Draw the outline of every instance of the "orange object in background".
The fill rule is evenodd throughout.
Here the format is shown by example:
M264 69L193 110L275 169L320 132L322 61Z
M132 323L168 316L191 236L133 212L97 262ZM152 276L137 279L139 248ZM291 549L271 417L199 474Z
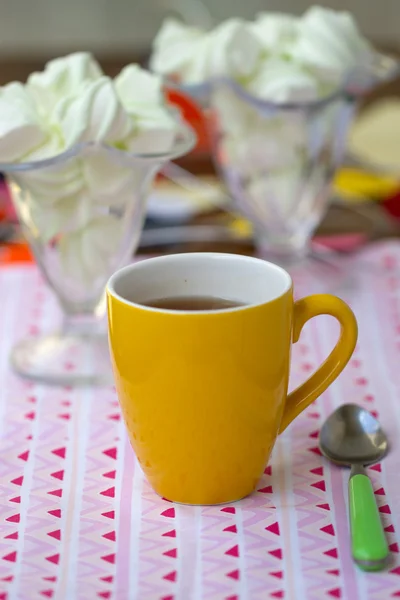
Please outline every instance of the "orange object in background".
M209 140L205 118L201 108L190 96L177 89L166 88L166 98L169 103L179 108L185 120L194 130L197 136L197 143L192 153L196 154L203 153L209 153Z
M0 245L0 267L9 265L13 265L17 263L32 263L34 260L31 252L27 243L21 242L23 243L15 243Z

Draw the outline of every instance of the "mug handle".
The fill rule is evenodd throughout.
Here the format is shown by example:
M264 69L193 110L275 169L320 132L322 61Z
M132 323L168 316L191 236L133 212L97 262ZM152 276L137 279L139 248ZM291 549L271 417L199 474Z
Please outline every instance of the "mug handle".
M279 433L282 433L293 420L307 407L323 393L342 371L351 357L357 342L358 330L357 322L353 312L347 304L337 297L326 294L317 294L298 300L294 305L292 341L296 343L299 339L302 328L309 319L319 315L331 315L339 321L341 328L338 342L323 364L301 385L288 395L286 402Z

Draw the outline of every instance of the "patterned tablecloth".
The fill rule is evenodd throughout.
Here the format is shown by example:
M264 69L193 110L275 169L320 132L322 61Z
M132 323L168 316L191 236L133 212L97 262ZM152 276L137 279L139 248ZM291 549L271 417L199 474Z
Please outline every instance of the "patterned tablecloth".
M360 341L353 359L339 380L280 437L256 493L242 501L228 506L194 507L170 504L156 496L145 480L128 443L114 389L53 389L23 382L11 374L8 363L9 350L15 339L52 329L59 316L55 303L35 267L24 264L0 267L0 600L77 599L199 600L203 599L228 600L264 599L311 600L339 598L354 600L400 598L400 565L397 538L400 529L400 246L390 242L371 248L355 260L353 273L341 288L341 295L352 304L360 323ZM346 508L348 471L327 464L318 450L318 430L326 416L342 401L355 401L378 415L391 440L391 452L383 462L369 469L394 560L387 571L380 574L364 574L353 565L350 555ZM319 364L334 342L338 327L330 318L320 317L307 325L293 353L293 383L297 383ZM297 295L304 295L310 285L306 271L297 278Z

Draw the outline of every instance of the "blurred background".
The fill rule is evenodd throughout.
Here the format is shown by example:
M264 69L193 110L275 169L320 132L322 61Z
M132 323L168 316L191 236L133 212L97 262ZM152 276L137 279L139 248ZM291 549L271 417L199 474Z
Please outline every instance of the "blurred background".
M188 0L152 0L140 1L116 0L43 0L2 0L0 26L0 72L1 84L13 78L22 78L32 70L32 65L40 64L52 57L75 50L88 50L94 52L106 70L113 71L118 64L131 60L143 60L148 55L152 39L166 15L175 13L202 18L201 11L194 12L192 2ZM387 50L400 50L399 24L400 20L400 0L381 0L377 3L364 0L320 0L318 4L340 10L348 10L353 13L363 32L371 38L374 43ZM204 0L205 14L208 8L217 21L233 16L251 19L260 10L274 10L299 14L314 3L307 0L219 0Z
M58 56L78 50L92 51L107 74L113 77L128 62L146 63L150 53L152 40L166 16L181 16L187 23L206 25L209 18L216 22L234 16L252 20L259 11L276 11L300 14L315 3L309 0L206 0L199 3L195 0L67 0L1 0L0 37L0 85L13 80L25 81L30 72L42 69L46 61ZM344 183L334 190L332 205L319 229L321 235L339 232L367 234L368 239L400 235L400 187L397 171L394 183L390 181L388 198L386 181L376 180L376 174L368 171L361 176L345 173ZM380 0L374 3L363 0L319 0L317 4L337 10L346 10L352 12L361 30L379 50L400 55L400 0ZM206 132L200 111L189 100L180 104L187 118L197 131L199 142L194 152L177 162L180 166L197 175L214 177L214 169ZM396 101L394 118L390 117L384 104L382 110L387 116L383 129L400 140L400 79L378 89L365 100L361 108L390 99ZM203 245L193 242L189 249L203 249ZM354 197L358 200L356 204L346 201ZM217 184L216 180L207 180L208 183ZM202 220L209 224L208 215ZM345 192L346 202L341 201Z

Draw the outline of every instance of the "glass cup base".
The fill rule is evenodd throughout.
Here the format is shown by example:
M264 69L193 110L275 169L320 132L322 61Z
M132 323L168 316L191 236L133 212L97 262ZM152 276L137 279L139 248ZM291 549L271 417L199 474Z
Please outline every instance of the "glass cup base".
M276 236L268 235L264 232L255 231L255 245L258 256L268 261L285 268L292 266L296 266L303 263L305 259L309 258L311 248L308 235L288 235Z
M336 252L314 244L308 244L299 250L283 252L281 248L257 245L257 256L279 266L284 269L291 275L296 288L302 280L307 283L307 293L330 293L338 295L346 293L356 285L356 278L346 257Z
M14 347L11 353L11 364L15 372L22 377L30 380L51 385L57 385L77 387L90 385L101 386L112 385L113 379L108 347L107 337L102 335L90 336L82 336L67 334L52 334L23 340Z

